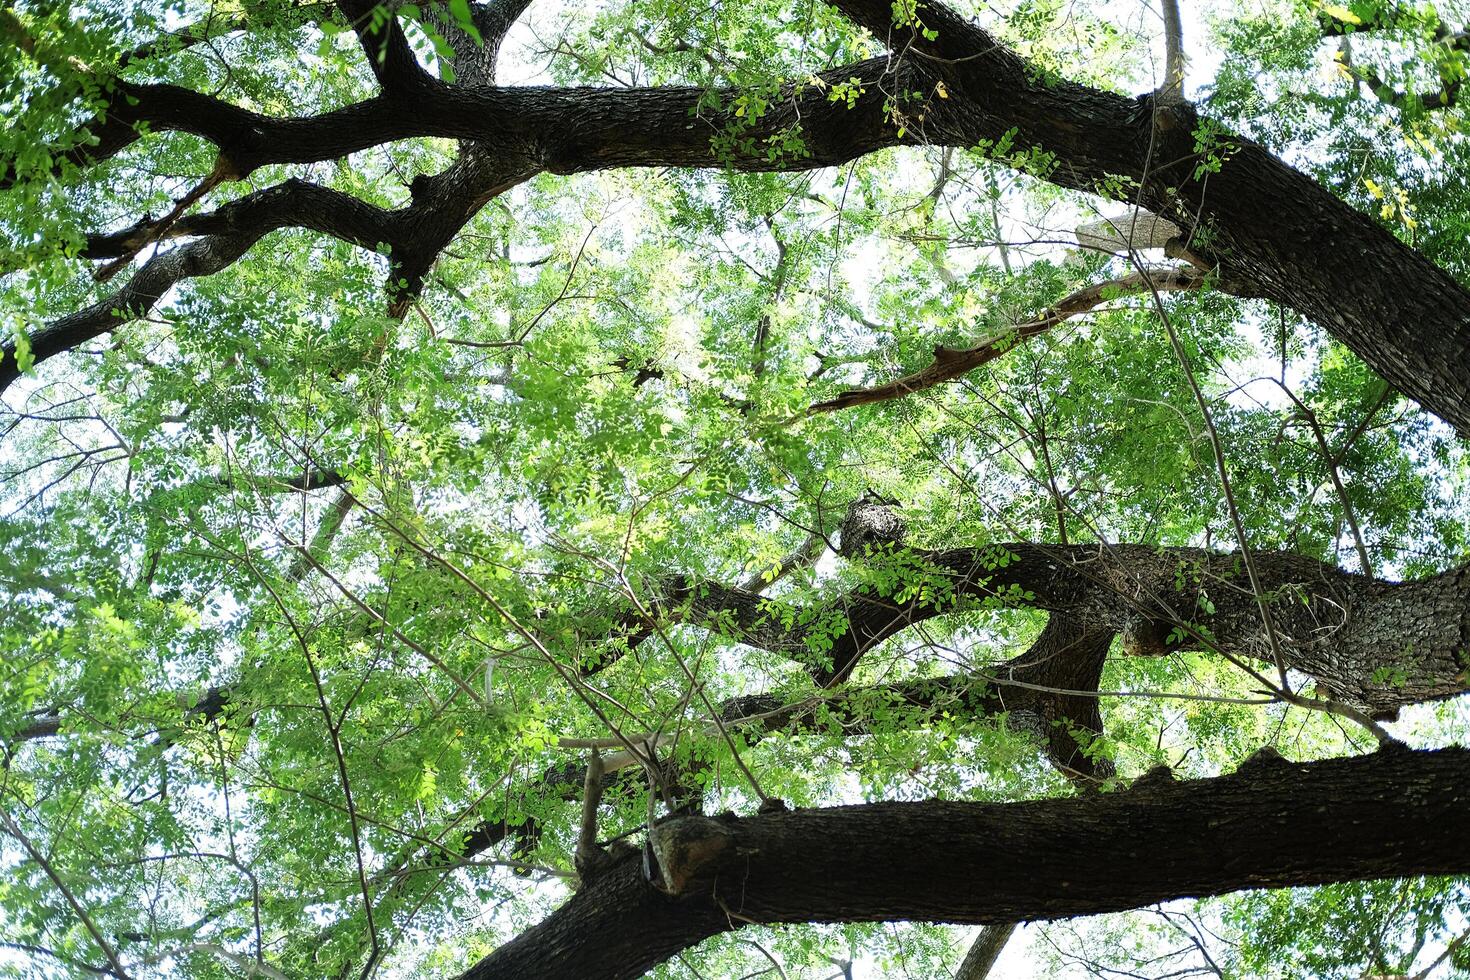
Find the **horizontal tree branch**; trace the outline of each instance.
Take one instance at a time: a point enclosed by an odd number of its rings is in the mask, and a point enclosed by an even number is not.
[[[863,586],[829,600],[805,605],[767,598],[710,580],[672,579],[661,608],[664,615],[791,658],[808,666],[819,683],[830,684],[846,676],[865,652],[912,625],[977,603],[1043,609],[1075,619],[1084,630],[1121,633],[1126,654],[1159,655],[1182,649],[1198,649],[1264,660],[1271,659],[1256,600],[1246,582],[1241,555],[1194,548],[1119,544],[1057,545],[1016,542],[945,550],[903,549],[887,560],[900,562],[898,593]],[[1470,565],[1410,583],[1385,582],[1291,553],[1260,551],[1252,554],[1268,600],[1286,666],[1312,677],[1329,696],[1379,717],[1389,717],[1408,704],[1454,696],[1470,689]]]
[[[893,24],[893,6],[879,0],[837,0],[836,7],[889,42],[894,54],[830,70],[809,81],[786,85],[761,113],[743,113],[742,90],[669,87],[645,89],[456,87],[434,80],[310,117],[274,119],[177,86],[118,83],[95,146],[78,148],[91,161],[114,154],[137,137],[138,127],[189,132],[215,143],[232,173],[243,177],[264,164],[330,160],[387,142],[430,135],[473,141],[498,158],[502,171],[572,173],[620,167],[725,167],[757,171],[807,170],[840,164],[883,148],[908,143],[1008,149],[996,157],[1061,186],[1095,193],[1124,186],[1139,205],[1180,227],[1186,246],[1229,281],[1297,310],[1325,327],[1399,389],[1459,429],[1470,434],[1470,380],[1457,366],[1470,362],[1470,292],[1382,227],[1251,141],[1203,122],[1187,104],[1158,105],[1150,95],[1132,99],[1041,74],[982,30],[937,2],[919,3],[912,23]],[[861,93],[851,104],[826,95],[838,83]],[[912,95],[894,110],[893,91]]]
[[[163,240],[212,236],[250,236],[254,241],[274,230],[290,227],[318,231],[373,251],[393,244],[398,236],[394,212],[376,207],[347,194],[301,179],[293,178],[227,203],[214,211],[179,218],[162,235]],[[146,218],[123,230],[89,236],[80,255],[91,260],[127,256],[138,240],[152,231],[154,222]]]
[[[631,166],[726,166],[755,171],[805,170],[840,164],[883,147],[921,142],[917,133],[903,139],[889,122],[879,87],[921,83],[908,65],[877,57],[820,73],[811,81],[786,85],[761,113],[736,113],[744,90],[670,86],[647,88],[452,86],[431,78],[407,95],[390,92],[310,117],[271,117],[176,85],[117,82],[104,127],[85,162],[94,163],[115,155],[140,136],[140,125],[151,133],[186,132],[215,144],[240,179],[266,165],[329,161],[382,144],[414,138],[435,137],[481,142],[500,154],[530,156],[550,172],[571,173]],[[852,81],[869,93],[849,107],[826,98],[830,87]],[[800,145],[786,146],[786,136],[800,137]]]
[[[1470,750],[1447,749],[1434,752],[1392,751],[1305,764],[1257,756],[1233,775],[1182,783],[1147,779],[1125,792],[1071,799],[1002,804],[957,802],[881,803],[725,818],[680,817],[655,826],[650,835],[651,882],[636,855],[601,874],[541,923],[507,943],[462,975],[467,980],[541,976],[612,980],[635,977],[707,937],[750,924],[911,920],[987,924],[1113,912],[1178,898],[1215,895],[1248,888],[1305,886],[1366,879],[1470,872],[1470,838],[1461,830],[1470,816]]]
[[[397,231],[392,212],[386,212],[346,194],[295,178],[242,198],[205,215],[180,217],[168,230],[169,237],[191,236],[186,242],[151,256],[135,271],[127,283],[108,297],[79,311],[59,318],[30,333],[30,345],[36,362],[76,348],[136,318],[148,315],[168,291],[185,280],[212,275],[231,266],[265,235],[282,228],[299,227],[322,232],[372,250],[392,245]],[[93,259],[129,255],[155,229],[147,220],[122,231],[90,238],[83,254]],[[0,392],[20,377],[13,344],[7,342],[0,365]]]

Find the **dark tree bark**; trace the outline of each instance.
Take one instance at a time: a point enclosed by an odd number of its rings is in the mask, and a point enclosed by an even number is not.
[[[1051,545],[1021,542],[941,551],[910,550],[905,560],[927,566],[930,581],[963,597],[1008,606],[1036,607],[1068,616],[1084,631],[1122,635],[1125,654],[1160,655],[1183,649],[1204,650],[1271,662],[1271,648],[1239,554],[1128,544]],[[1252,552],[1272,612],[1276,641],[1286,667],[1309,674],[1330,697],[1385,718],[1408,704],[1455,696],[1470,688],[1470,565],[1419,581],[1391,584],[1290,553]],[[864,653],[911,625],[954,611],[952,603],[911,597],[901,600],[864,587],[821,605],[797,607],[716,583],[681,581],[665,603],[670,616],[810,664],[818,680],[845,676]]]
[[[536,977],[593,980],[632,978],[704,938],[748,924],[911,920],[990,924],[1118,911],[1176,898],[1215,895],[1247,888],[1317,885],[1342,881],[1470,871],[1469,751],[1449,749],[1435,752],[1392,751],[1302,765],[1266,758],[1253,759],[1231,776],[1181,783],[1145,779],[1126,792],[1076,799],[1004,804],[952,802],[880,803],[737,818],[681,817],[654,827],[650,859],[655,881],[646,881],[639,857],[625,859],[590,882],[558,911],[466,971],[465,980]]]
[[[541,171],[572,173],[619,167],[728,167],[746,170],[806,170],[840,164],[885,147],[917,142],[966,147],[1008,141],[1034,165],[1037,151],[1054,161],[1042,176],[1061,186],[1096,192],[1125,180],[1131,198],[1179,226],[1192,253],[1215,266],[1234,291],[1269,297],[1315,320],[1401,390],[1466,434],[1470,426],[1470,292],[1388,231],[1249,140],[1206,126],[1188,105],[1129,98],[1062,80],[1045,79],[1021,58],[939,3],[920,3],[917,18],[938,36],[930,41],[913,26],[894,27],[892,6],[884,0],[832,0],[837,8],[888,41],[895,54],[827,71],[827,82],[857,81],[868,91],[850,107],[829,101],[820,85],[792,85],[753,126],[725,109],[737,93],[673,87],[625,90],[447,85],[413,65],[396,27],[364,40],[384,91],[373,99],[306,118],[273,119],[176,86],[117,82],[109,114],[86,132],[92,144],[63,155],[83,164],[113,156],[139,138],[139,129],[192,132],[219,147],[222,171],[242,178],[265,164],[331,160],[381,143],[429,135],[470,141],[477,151],[443,174],[423,180],[409,209],[352,217],[367,205],[343,203],[326,214],[238,219],[250,228],[304,226],[371,247],[387,243],[412,291],[453,234],[488,200]],[[170,284],[217,271],[243,255],[260,235],[197,239],[170,267],[160,255],[111,301],[33,331],[36,359],[50,357],[146,312]],[[902,133],[885,108],[886,92],[914,93]],[[767,137],[801,136],[802,151],[769,154]],[[0,366],[0,390],[16,378],[13,357]],[[363,234],[365,224],[390,232],[369,244]]]
[[[394,278],[415,293],[440,252],[489,200],[540,172],[575,173],[620,167],[726,167],[751,171],[814,170],[905,143],[969,147],[1007,141],[1033,164],[1046,155],[1045,180],[1088,193],[1126,182],[1129,197],[1183,229],[1179,246],[1238,294],[1271,298],[1317,321],[1407,395],[1470,435],[1470,292],[1384,229],[1252,142],[1204,127],[1192,108],[1047,79],[975,26],[935,2],[918,6],[916,24],[895,26],[888,0],[831,0],[836,7],[886,40],[894,54],[835,69],[820,77],[868,89],[852,106],[829,101],[821,85],[791,85],[754,124],[728,110],[737,92],[678,87],[624,90],[495,86],[495,51],[527,0],[473,6],[485,47],[473,46],[437,6],[426,12],[455,49],[457,84],[434,79],[416,62],[396,21],[372,22],[372,2],[343,1],[382,92],[370,100],[297,119],[270,118],[176,86],[115,82],[109,108],[61,158],[81,167],[116,155],[149,132],[190,132],[219,149],[218,175],[241,179],[266,165],[325,161],[390,141],[429,136],[460,139],[461,155],[443,172],[414,179],[410,204],[390,211],[295,177],[205,212],[91,237],[86,258],[125,261],[151,242],[169,243],[110,298],[34,330],[30,344],[38,361],[78,346],[148,312],[179,282],[224,270],[276,229],[302,228],[392,255]],[[1470,872],[1465,786],[1470,755],[1453,751],[1387,754],[1301,766],[1261,761],[1231,777],[1074,800],[1001,805],[959,803],[879,804],[734,819],[678,817],[652,829],[647,882],[641,861],[625,860],[593,878],[565,907],[473,968],[467,977],[631,977],[705,937],[750,922],[927,920],[994,924],[1122,909],[1173,897],[1386,876]],[[990,687],[957,677],[892,686],[882,694],[921,711],[948,697],[978,714],[1034,715],[1055,764],[1077,777],[1098,775],[1067,729],[1100,730],[1095,685],[1113,635],[1122,633],[1126,653],[1151,656],[1189,647],[1266,660],[1274,649],[1333,698],[1382,716],[1403,704],[1460,694],[1470,683],[1470,566],[1413,584],[1375,581],[1292,555],[1255,554],[1279,633],[1270,643],[1235,556],[1139,546],[1022,545],[907,553],[960,596],[1050,610],[1048,631]],[[910,625],[953,608],[860,589],[832,604],[791,610],[739,588],[683,579],[670,589],[660,613],[800,659],[824,688],[843,683],[866,651]],[[760,730],[799,729],[814,718],[816,702],[785,706],[744,698],[725,707],[728,721],[761,712]],[[833,691],[822,710],[862,730],[863,691]],[[465,849],[487,848],[513,829],[492,821],[471,829]],[[901,128],[885,103],[895,90],[914,95]],[[770,155],[767,139],[796,133],[803,149]],[[40,717],[22,737],[54,735],[61,720]],[[16,379],[15,358],[0,362],[0,391]],[[407,295],[395,286],[389,312],[402,316]],[[0,187],[15,179],[0,159]]]

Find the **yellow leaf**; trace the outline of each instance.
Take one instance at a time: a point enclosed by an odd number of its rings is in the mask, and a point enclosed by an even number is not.
[[[1340,5],[1324,4],[1322,7],[1323,12],[1336,19],[1343,22],[1354,25],[1362,25],[1362,20],[1348,8]]]
[[[947,88],[943,81],[938,81],[936,84],[935,91],[938,96],[943,99],[947,99],[949,95]]]

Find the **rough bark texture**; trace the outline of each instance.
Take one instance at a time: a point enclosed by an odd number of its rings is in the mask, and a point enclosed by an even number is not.
[[[1127,792],[1076,799],[1000,804],[953,802],[881,803],[734,818],[683,817],[658,825],[653,832],[654,882],[647,881],[639,857],[627,858],[588,884],[562,908],[467,971],[468,978],[631,978],[710,935],[755,923],[916,920],[990,924],[1116,911],[1180,897],[1215,895],[1246,888],[1283,887],[1419,874],[1458,874],[1470,871],[1470,836],[1462,831],[1470,817],[1470,750],[1449,749],[1435,752],[1394,751],[1302,765],[1262,758],[1230,776],[1185,783],[1144,781]]]
[[[955,980],[986,980],[1015,930],[1015,924],[985,926],[976,938],[956,974]]]
[[[1015,542],[976,549],[910,550],[904,560],[927,567],[930,580],[973,600],[1044,609],[1071,617],[1085,632],[1122,633],[1125,654],[1160,655],[1179,649],[1202,649],[1270,661],[1270,648],[1238,554],[1129,544],[1052,545]],[[1470,688],[1470,568],[1456,569],[1428,579],[1403,583],[1379,581],[1290,553],[1252,553],[1269,601],[1285,665],[1313,677],[1334,698],[1386,717],[1408,704],[1454,696]],[[900,600],[864,587],[821,605],[796,607],[716,583],[682,581],[668,599],[669,615],[809,664],[819,682],[832,683],[848,674],[865,652],[909,626],[953,610],[953,606],[913,597]]]
[[[1047,79],[980,29],[938,3],[919,4],[916,24],[895,27],[887,0],[832,0],[836,7],[889,42],[896,54],[841,67],[821,76],[827,84],[856,80],[867,91],[850,106],[830,102],[820,84],[790,85],[754,125],[728,111],[736,92],[673,87],[650,89],[551,88],[445,84],[417,68],[396,27],[363,40],[383,91],[372,99],[305,118],[274,119],[177,86],[117,82],[106,119],[85,128],[89,145],[62,155],[81,165],[115,156],[147,130],[192,132],[220,148],[223,171],[241,178],[264,165],[334,159],[385,142],[427,136],[458,138],[474,148],[444,174],[418,179],[412,205],[389,213],[360,203],[234,219],[251,228],[306,227],[369,247],[387,243],[413,292],[438,253],[488,200],[541,171],[572,173],[619,167],[728,167],[746,170],[806,170],[839,164],[886,147],[914,142],[967,147],[1009,141],[1020,154],[1006,159],[1035,168],[1036,151],[1054,160],[1042,175],[1058,185],[1093,192],[1131,180],[1139,204],[1178,226],[1189,249],[1248,294],[1269,297],[1319,322],[1394,385],[1466,434],[1470,426],[1470,292],[1375,222],[1249,140],[1225,133],[1199,138],[1201,122],[1188,104],[1129,98],[1062,80]],[[244,234],[191,241],[178,259],[159,255],[118,297],[34,331],[33,353],[43,360],[142,314],[176,281],[217,271],[243,254],[260,236]],[[900,127],[884,107],[893,90],[916,94]],[[802,151],[771,154],[767,138],[781,139],[799,132]],[[480,30],[503,31],[524,3],[513,0],[502,19]],[[0,391],[16,378],[13,357],[0,366]],[[108,250],[95,240],[88,253],[103,258]],[[938,34],[926,40],[919,24]]]

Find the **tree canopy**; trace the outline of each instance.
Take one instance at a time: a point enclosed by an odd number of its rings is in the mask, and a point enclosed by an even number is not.
[[[29,2],[0,4],[0,777],[0,975],[20,977],[984,977],[999,957],[1024,974],[1090,977],[1470,976],[1470,581],[1470,137],[1460,95],[1470,51],[1470,4],[1260,0],[1195,7],[1072,0],[613,1],[585,7],[546,0]]]

